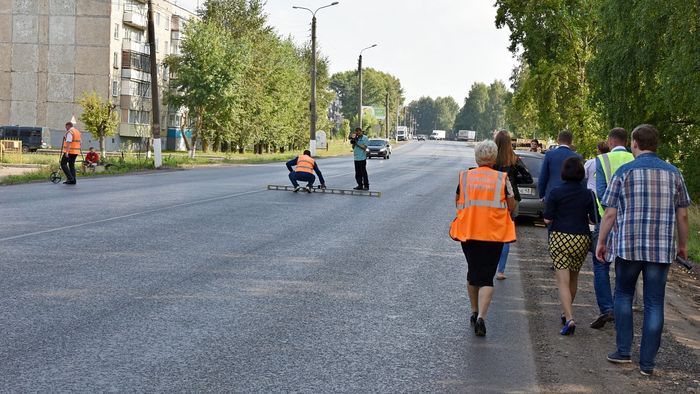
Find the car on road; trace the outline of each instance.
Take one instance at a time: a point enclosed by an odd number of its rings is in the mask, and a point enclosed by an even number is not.
[[[388,140],[384,139],[374,138],[376,139],[370,139],[367,146],[367,158],[376,157],[381,157],[385,159],[389,159],[392,152],[391,146]]]
[[[426,140],[426,136],[422,134],[421,134],[417,136],[417,140],[420,141],[424,141]]]
[[[543,216],[544,210],[544,204],[539,197],[539,193],[537,187],[538,180],[542,167],[544,155],[540,153],[523,151],[516,152],[531,175],[533,179],[533,183],[529,184],[519,184],[518,188],[521,198],[518,208],[518,217],[530,217],[539,218]]]

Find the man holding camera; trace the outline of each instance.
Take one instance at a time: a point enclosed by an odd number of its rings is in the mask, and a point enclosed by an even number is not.
[[[358,185],[353,190],[369,190],[369,185],[368,176],[366,168],[367,155],[366,150],[369,142],[367,136],[363,135],[363,131],[360,127],[356,127],[354,137],[350,140],[353,147],[354,164],[355,172],[355,178]]]

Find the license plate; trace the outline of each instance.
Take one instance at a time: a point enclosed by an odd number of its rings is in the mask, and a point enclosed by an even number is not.
[[[527,195],[531,195],[533,194],[533,190],[532,188],[518,187],[519,192],[522,196],[523,194]]]

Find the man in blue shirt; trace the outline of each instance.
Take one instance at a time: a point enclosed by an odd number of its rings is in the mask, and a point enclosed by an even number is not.
[[[639,364],[641,375],[651,375],[655,366],[655,358],[660,346],[664,320],[664,305],[666,281],[670,265],[677,256],[687,259],[687,245],[689,233],[688,210],[690,199],[682,176],[677,168],[657,157],[656,152],[659,141],[658,132],[654,126],[643,124],[636,127],[632,133],[632,153],[636,159],[618,168],[600,201],[606,207],[596,248],[596,258],[602,261],[615,260],[616,281],[614,307],[617,351],[608,355],[607,360],[614,363],[631,363],[631,354],[634,335],[632,302],[638,277],[643,273],[644,299],[644,315],[640,348]]]
[[[366,164],[367,156],[366,151],[369,141],[367,136],[363,135],[363,131],[359,126],[355,130],[355,137],[351,141],[353,144],[353,152],[355,172],[355,178],[358,185],[353,189],[358,190],[369,190],[369,185],[368,176],[366,168]]]
[[[563,162],[570,157],[579,157],[583,162],[583,158],[572,150],[571,146],[573,138],[571,131],[564,130],[559,133],[558,138],[559,145],[556,149],[546,152],[543,162],[538,184],[539,197],[544,198],[546,203],[547,194],[553,189],[563,183],[561,176],[561,170]]]

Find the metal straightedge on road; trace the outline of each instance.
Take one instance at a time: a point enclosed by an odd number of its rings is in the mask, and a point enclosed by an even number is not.
[[[311,189],[312,192],[317,193],[335,194],[346,195],[360,196],[377,197],[381,197],[381,192],[376,191],[362,190],[344,189],[324,188],[316,187]],[[268,185],[266,190],[294,191],[294,187],[286,185]],[[301,193],[306,193],[305,188],[298,192]]]

